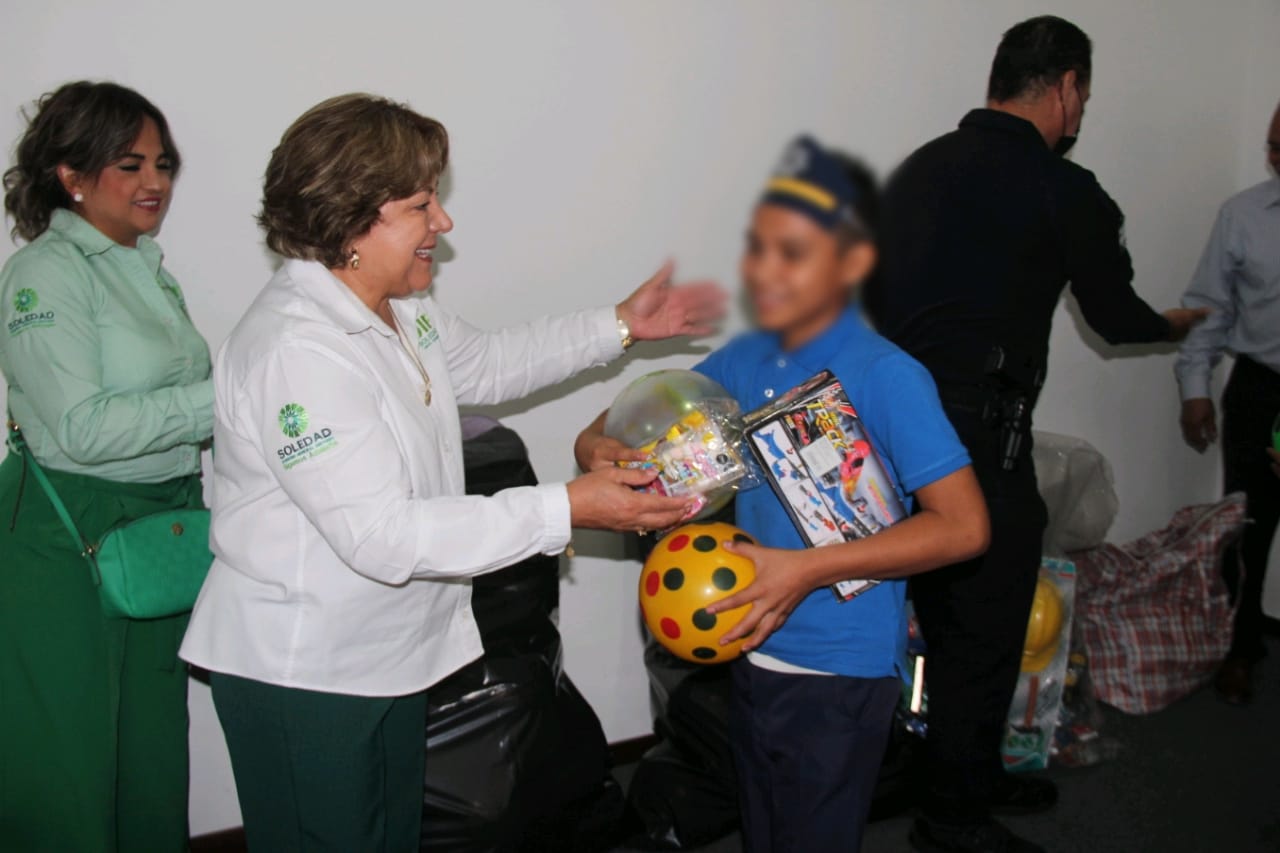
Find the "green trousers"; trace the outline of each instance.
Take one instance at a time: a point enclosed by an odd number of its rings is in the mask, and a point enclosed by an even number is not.
[[[250,853],[316,853],[323,850],[338,853],[410,853],[419,849],[424,785],[426,692],[399,697],[364,697],[288,688],[211,672],[212,695],[230,753]]]
[[[187,849],[187,671],[176,655],[187,616],[144,621],[104,618],[86,564],[35,480],[23,471],[22,460],[10,455],[0,464],[0,848],[65,853],[163,853]],[[200,506],[200,484],[196,476],[154,485],[128,484],[51,471],[48,476],[83,533],[93,539],[113,525],[160,510]]]

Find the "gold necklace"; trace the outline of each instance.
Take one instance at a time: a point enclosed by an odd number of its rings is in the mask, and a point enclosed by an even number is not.
[[[430,406],[432,400],[431,379],[414,348],[403,332],[396,316],[392,312],[392,318],[398,340],[409,355],[411,361],[420,374],[424,384],[424,404]]]

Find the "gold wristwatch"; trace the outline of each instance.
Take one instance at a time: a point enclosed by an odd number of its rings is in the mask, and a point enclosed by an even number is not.
[[[633,337],[629,326],[620,314],[616,314],[617,326],[623,351],[630,349],[634,345],[635,341]]]

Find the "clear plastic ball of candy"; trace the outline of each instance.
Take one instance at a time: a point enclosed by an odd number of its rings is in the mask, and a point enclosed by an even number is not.
[[[704,375],[688,370],[662,370],[637,379],[616,398],[607,415],[603,433],[647,454],[649,463],[658,468],[658,478],[645,490],[680,497],[695,496],[699,507],[694,519],[709,516],[728,504],[747,475],[738,406],[726,389]]]

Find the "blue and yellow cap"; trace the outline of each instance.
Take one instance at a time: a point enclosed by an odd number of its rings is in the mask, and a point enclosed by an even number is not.
[[[832,230],[841,224],[857,225],[858,219],[855,209],[858,193],[841,163],[830,154],[812,137],[804,135],[794,140],[785,151],[774,174],[766,185],[761,203],[787,207],[810,217],[826,229]]]

